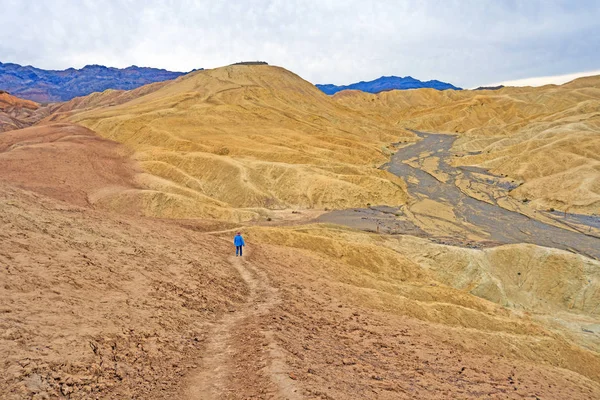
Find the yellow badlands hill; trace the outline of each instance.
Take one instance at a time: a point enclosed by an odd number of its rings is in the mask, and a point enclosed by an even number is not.
[[[70,119],[93,130],[102,136],[122,143],[135,150],[135,157],[145,172],[138,177],[139,184],[147,190],[136,192],[147,214],[166,217],[205,217],[234,220],[249,220],[265,214],[267,209],[304,208],[343,208],[373,204],[404,204],[407,199],[404,181],[376,167],[388,160],[390,143],[414,139],[412,134],[382,121],[374,121],[361,113],[338,104],[315,87],[287,70],[278,67],[238,65],[192,73],[171,82],[151,93],[120,105],[92,110],[74,115]]]
[[[537,88],[505,88],[495,91],[437,91],[430,89],[385,92],[376,95],[353,91],[340,92],[333,97],[338,103],[368,114],[375,120],[385,120],[398,126],[431,132],[450,133],[461,135],[453,149],[465,156],[455,158],[455,165],[478,165],[525,183],[512,193],[516,198],[534,200],[533,205],[542,208],[554,208],[565,211],[591,214],[600,212],[600,75],[579,79],[561,86],[550,85]]]

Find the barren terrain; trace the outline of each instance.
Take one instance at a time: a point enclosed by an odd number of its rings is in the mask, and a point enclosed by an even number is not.
[[[3,392],[10,398],[68,395],[72,398],[116,398],[141,396],[145,398],[401,398],[493,397],[502,398],[594,398],[600,394],[600,358],[593,349],[597,349],[599,264],[568,253],[522,248],[461,252],[453,247],[427,244],[426,239],[396,239],[317,226],[310,228],[245,228],[249,252],[243,259],[232,257],[229,232],[202,233],[208,226],[125,217],[77,207],[4,186],[2,202],[2,316]],[[556,269],[541,282],[537,275],[551,264]],[[480,272],[471,271],[473,262],[479,258]],[[453,265],[458,269],[452,274],[440,265]],[[520,268],[513,260],[529,260]],[[586,288],[576,282],[594,282]],[[561,288],[563,278],[572,284]]]
[[[41,108],[27,128],[0,132],[0,398],[14,399],[70,398],[217,399],[587,399],[600,398],[600,263],[597,259],[597,151],[597,78],[589,78],[558,87],[505,89],[496,92],[412,91],[374,95],[342,92],[331,98],[287,70],[261,65],[241,65],[191,73],[175,80],[128,91],[108,91]],[[232,239],[241,230],[247,243],[243,257],[235,257]],[[404,128],[442,131],[445,135],[411,132]]]
[[[539,208],[595,215],[600,209],[600,139],[598,135],[600,124],[600,77],[594,76],[579,79],[560,86],[550,85],[537,88],[503,88],[499,90],[467,91],[437,91],[430,89],[385,92],[375,95],[353,91],[340,92],[333,97],[341,104],[368,114],[374,119],[385,119],[402,127],[437,133],[456,133],[461,136],[454,146],[457,156],[454,165],[475,165],[489,169],[495,174],[507,176],[523,184],[510,194],[520,200],[527,199]]]
[[[290,72],[278,67],[240,65],[192,73],[176,80],[154,92],[121,105],[74,114],[69,120],[88,127],[104,137],[124,144],[135,151],[135,158],[149,175],[143,184],[156,192],[149,207],[145,212],[149,215],[183,218],[192,216],[245,221],[263,216],[273,209],[296,208],[343,208],[373,203],[403,203],[408,199],[403,181],[377,167],[386,161],[390,153],[383,150],[389,143],[414,137],[411,133],[371,120],[336,103],[312,85]]]

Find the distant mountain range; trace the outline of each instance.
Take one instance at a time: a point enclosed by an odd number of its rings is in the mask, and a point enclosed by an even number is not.
[[[123,69],[94,65],[88,65],[80,69],[71,68],[64,70],[46,70],[28,66],[22,66],[17,64],[0,62],[0,89],[8,92],[13,95],[21,98],[43,103],[67,101],[75,97],[87,95],[93,92],[101,92],[107,89],[119,89],[130,90],[151,83],[173,79],[185,74],[180,72],[174,72],[161,69],[132,66]]]
[[[449,89],[458,90],[462,89],[449,83],[443,82],[437,80],[421,81],[410,76],[405,77],[389,76],[383,76],[379,78],[368,82],[363,81],[345,86],[339,86],[331,84],[316,84],[317,87],[326,94],[331,95],[343,90],[351,89],[371,93],[378,93],[383,91],[396,90],[416,89],[421,88],[431,88],[439,90],[445,90]]]
[[[80,69],[71,68],[64,70],[45,70],[30,66],[22,66],[18,64],[0,62],[0,90],[4,90],[17,97],[42,103],[61,102],[70,100],[76,97],[88,95],[93,92],[101,92],[107,89],[115,89],[130,90],[151,83],[174,79],[186,73],[169,71],[162,69],[132,66],[122,69],[97,65],[88,65]],[[436,80],[422,81],[411,77],[384,76],[375,80],[367,82],[362,81],[345,86],[340,86],[329,84],[316,84],[318,88],[326,94],[331,95],[343,90],[352,89],[370,93],[376,93],[396,89],[401,90],[423,88],[431,88],[439,90],[449,89],[462,90],[452,84]]]

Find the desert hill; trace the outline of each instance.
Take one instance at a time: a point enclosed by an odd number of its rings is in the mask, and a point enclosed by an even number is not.
[[[12,96],[8,92],[0,90],[0,109],[4,111],[8,111],[10,109],[14,107],[21,107],[29,109],[36,109],[40,105],[32,101],[22,99]]]
[[[524,184],[513,192],[515,198],[533,200],[536,207],[588,214],[600,212],[600,143],[597,132],[600,126],[600,76],[582,78],[560,86],[550,85],[537,88],[502,88],[498,90],[456,91],[437,91],[428,89],[386,92],[374,95],[353,91],[340,92],[333,97],[339,103],[368,114],[375,119],[389,119],[400,126],[424,131],[453,133],[460,136],[453,150],[464,156],[455,160],[455,165],[475,165],[490,169],[494,173],[508,176]]]
[[[0,90],[0,133],[11,130],[23,128],[32,124],[41,118],[37,116],[40,105],[32,101],[22,99]]]
[[[564,117],[564,112],[584,111],[573,107],[593,108],[600,89],[600,76],[579,79],[561,86],[551,85],[540,87],[506,87],[496,90],[485,90],[439,91],[428,89],[405,91],[390,91],[377,94],[370,94],[354,91],[347,91],[339,93],[334,97],[339,103],[377,115],[384,111],[397,123],[401,123],[410,128],[442,133],[458,133],[471,137],[486,137],[500,135],[511,135],[521,130],[526,126],[538,121]]]
[[[303,208],[343,208],[386,203],[402,205],[407,199],[402,180],[376,167],[385,162],[389,154],[386,146],[390,143],[413,138],[412,134],[383,122],[375,121],[336,103],[309,83],[290,72],[278,67],[237,65],[211,70],[194,72],[169,83],[157,90],[120,105],[77,113],[68,120],[88,127],[104,137],[121,143],[136,152],[134,156],[146,173],[144,185],[155,193],[143,200],[148,214],[170,217],[209,217],[221,219],[246,220],[265,213],[264,209]]]
[[[85,96],[77,97],[65,102],[55,103],[46,106],[46,114],[40,122],[42,124],[63,121],[75,113],[87,110],[119,105],[159,89],[169,83],[169,81],[163,81],[149,84],[130,90],[120,90],[110,89],[100,92],[95,92]]]
[[[0,134],[0,181],[80,206],[92,207],[105,205],[112,209],[116,207],[109,207],[113,202],[119,202],[120,211],[132,214],[139,213],[141,207],[132,201],[127,201],[125,205],[118,201],[122,197],[128,197],[137,192],[136,177],[141,172],[137,166],[130,158],[130,153],[122,146],[117,143],[98,137],[95,133],[81,126],[63,123],[29,127]]]
[[[87,95],[94,92],[99,92],[109,89],[131,90],[150,83],[174,79],[184,73],[168,71],[161,69],[132,66],[123,69],[101,66],[103,65],[88,65],[80,69],[71,68],[64,70],[46,70],[29,66],[22,66],[18,64],[0,62],[0,87],[16,96],[42,103],[47,103],[67,101],[75,97]]]
[[[0,132],[25,128],[36,124],[43,125],[66,120],[71,115],[78,112],[121,104],[159,89],[169,82],[165,81],[145,85],[133,90],[118,90],[108,89],[102,92],[95,92],[86,96],[76,97],[68,101],[43,105],[11,95],[7,92],[0,91]]]

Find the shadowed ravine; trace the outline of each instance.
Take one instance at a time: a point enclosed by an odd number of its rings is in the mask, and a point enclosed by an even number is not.
[[[479,168],[469,167],[453,167],[447,161],[453,154],[449,151],[457,137],[450,135],[415,132],[422,140],[412,145],[399,149],[382,168],[404,179],[407,183],[409,193],[417,200],[428,199],[451,206],[462,234],[453,234],[455,238],[449,242],[473,244],[466,238],[471,234],[481,236],[482,230],[486,242],[498,244],[526,243],[572,251],[596,259],[600,259],[600,238],[539,221],[523,214],[501,207],[498,203],[498,193],[505,193],[504,198],[508,198],[508,191],[516,186]],[[383,232],[415,234],[439,239],[407,220],[402,208],[388,207],[372,207],[365,209],[335,211],[319,217],[320,222],[332,222],[369,230],[378,225],[383,227]],[[468,195],[457,186],[457,180],[472,182],[493,189],[497,196],[489,196],[491,190],[479,192],[485,199],[477,199]],[[442,181],[423,168],[423,159],[429,156],[440,158],[434,174],[448,177]],[[589,220],[595,223],[594,217],[578,220],[583,223]]]

